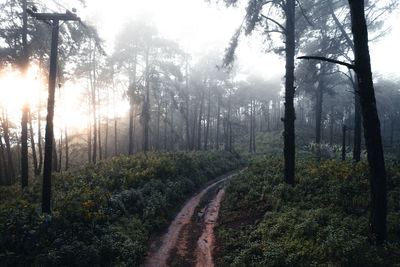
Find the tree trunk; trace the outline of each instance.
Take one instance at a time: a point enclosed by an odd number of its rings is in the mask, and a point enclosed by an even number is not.
[[[104,153],[104,158],[107,158],[108,156],[108,143],[109,127],[109,118],[107,113],[106,122],[105,136]]]
[[[395,123],[396,121],[393,115],[391,119],[390,134],[390,144],[391,148],[393,145],[393,141],[394,133]]]
[[[90,163],[92,160],[92,136],[91,138],[92,134],[92,126],[89,118],[88,129],[88,137],[87,141],[88,145],[88,162]]]
[[[253,147],[253,151],[255,154],[256,150],[256,139],[255,141],[256,137],[256,104],[254,99],[253,104],[253,110],[252,114],[253,120],[252,127],[253,125],[253,139],[252,137],[253,145],[252,143]]]
[[[101,115],[99,111],[98,118],[98,146],[99,156],[99,160],[101,160],[103,159],[102,148],[102,144],[101,135],[102,137],[101,130]],[[97,96],[98,100],[97,104],[99,105],[99,108],[101,105],[99,97],[99,92],[97,89]]]
[[[149,62],[149,48],[147,48],[146,53],[145,59],[146,63],[145,78],[146,76],[145,85],[146,93],[144,106],[143,110],[144,122],[144,136],[143,151],[146,152],[149,150],[149,133],[150,113],[150,83]]]
[[[205,130],[204,145],[204,150],[207,151],[208,149],[209,130],[210,122],[211,103],[211,90],[209,87],[208,92],[208,100],[207,121]]]
[[[167,124],[168,126],[167,121],[168,115],[167,111],[166,111],[164,119],[164,139],[163,137],[164,142],[163,146],[164,150],[167,150],[168,137],[167,136]]]
[[[6,164],[6,161],[4,144],[3,144],[1,136],[0,137],[0,161],[1,161],[0,165],[1,169],[1,173],[0,173],[3,178],[1,181],[3,182],[2,185],[6,185],[9,186],[11,185],[11,181]]]
[[[201,124],[203,115],[204,101],[204,92],[202,91],[201,95],[200,108],[198,120],[198,125],[197,132],[198,130],[197,139],[197,149],[200,150],[201,150]]]
[[[285,55],[286,59],[285,90],[285,106],[284,129],[284,179],[286,183],[294,185],[295,157],[295,138],[294,123],[295,119],[294,100],[294,66],[295,44],[295,0],[286,0],[286,32]]]
[[[250,125],[249,142],[249,153],[252,153],[253,152],[252,147],[253,149],[253,139],[252,141],[253,137],[253,109],[252,104],[253,106],[253,100],[251,100],[250,107]]]
[[[170,110],[171,115],[170,132],[170,150],[174,150],[174,146],[175,142],[174,137],[175,133],[174,135],[174,116],[172,106],[171,108],[171,112]]]
[[[69,141],[68,132],[68,128],[69,127],[65,126],[65,170],[68,170],[69,168]]]
[[[29,117],[28,116],[29,124],[30,138],[31,144],[32,156],[33,160],[34,174],[36,176],[40,174],[40,172],[38,168],[38,164],[37,160],[36,149],[34,139],[34,134],[32,124],[32,115],[30,110],[28,111]]]
[[[22,188],[26,187],[28,184],[28,129],[27,125],[28,121],[28,115],[29,107],[27,103],[25,103],[22,112],[21,129],[22,127],[21,134],[21,184]],[[29,59],[27,41],[27,11],[26,13],[27,5],[27,0],[22,0],[23,18],[22,36],[23,50],[23,64],[22,68],[23,76],[26,77],[27,67],[28,69]]]
[[[334,127],[333,113],[333,109],[331,107],[331,112],[329,120],[330,125],[329,125],[330,145],[333,145],[333,141]]]
[[[325,75],[321,72],[319,76],[319,81],[316,93],[316,106],[315,110],[316,120],[315,122],[316,126],[316,138],[315,140],[316,144],[320,144],[321,142],[321,133],[322,115],[323,95],[324,86],[323,82],[323,78],[322,75]]]
[[[346,125],[343,125],[342,128],[342,152],[341,157],[343,161],[346,159],[346,129],[347,131]]]
[[[91,92],[92,100],[91,98],[92,105],[93,125],[93,137],[92,156],[92,162],[96,164],[97,150],[97,115],[96,108],[97,110],[96,103],[96,59],[95,57],[96,53],[96,49],[94,46],[93,50],[93,54],[91,70],[89,74],[90,78],[91,88]]]
[[[40,114],[41,110],[41,106],[39,103],[38,112],[38,147],[39,156],[38,173],[40,174],[42,170],[43,159],[42,144],[41,127],[41,116]]]
[[[22,188],[28,186],[28,140],[27,142],[28,136],[28,131],[27,127],[28,119],[28,113],[29,107],[27,103],[25,103],[23,107],[21,126],[22,127],[21,136],[21,184]]]
[[[62,150],[63,142],[62,133],[61,131],[59,142],[59,153],[58,164],[57,168],[58,166],[57,172],[61,172],[62,170]]]
[[[118,154],[118,129],[117,120],[118,119],[114,118],[114,155],[117,156]]]
[[[354,144],[353,157],[356,162],[360,162],[361,152],[361,116],[360,103],[359,88],[357,79],[357,75],[355,76],[356,80],[354,88],[355,90],[354,94],[355,94],[354,98],[355,102],[355,111],[354,132]]]
[[[219,142],[220,128],[220,96],[218,96],[217,107],[217,116],[216,133],[216,150],[219,150],[219,144],[220,140]]]
[[[15,179],[15,171],[12,157],[12,153],[11,148],[9,135],[8,120],[8,114],[3,111],[3,118],[2,127],[3,125],[4,138],[6,146],[7,156],[7,161],[9,177],[9,183],[10,185],[14,183]]]
[[[376,107],[376,102],[372,77],[369,51],[368,44],[368,35],[364,12],[364,0],[349,0],[355,53],[355,66],[358,77],[360,100],[361,110],[363,117],[364,134],[370,171],[371,203],[371,231],[375,238],[377,243],[380,244],[386,239],[386,223],[387,201],[387,195],[386,174],[379,119]]]
[[[161,110],[160,105],[161,107],[160,101],[158,101],[157,108],[157,118],[156,135],[156,139],[155,144],[156,150],[159,150],[160,148],[160,124]]]
[[[52,170],[58,172],[59,168],[58,170],[58,162],[57,157],[58,159],[57,152],[57,145],[56,141],[54,137],[54,136],[53,134],[53,138],[52,151],[53,149],[52,156]]]

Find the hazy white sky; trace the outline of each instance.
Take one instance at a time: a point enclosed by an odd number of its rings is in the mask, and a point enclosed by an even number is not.
[[[164,37],[175,40],[188,52],[197,57],[209,50],[220,50],[221,54],[228,44],[232,35],[242,21],[244,13],[244,7],[236,8],[226,8],[222,5],[210,4],[203,0],[86,0],[87,5],[84,9],[77,4],[78,0],[52,0],[56,3],[48,2],[49,8],[53,11],[60,11],[77,7],[77,13],[83,20],[95,25],[98,29],[99,34],[107,43],[107,52],[112,53],[112,45],[117,34],[123,24],[136,18],[144,17],[152,20]],[[241,41],[237,51],[238,61],[243,72],[260,74],[266,78],[283,78],[285,65],[284,59],[274,54],[264,54],[262,41],[256,37],[244,37]],[[370,44],[373,71],[375,76],[381,75],[400,78],[400,69],[397,64],[400,60],[400,53],[398,47],[400,40],[400,14],[398,10],[387,18],[386,26],[392,26],[392,31],[377,42]],[[75,121],[79,113],[75,116],[70,116],[70,120]],[[73,86],[66,91],[73,92]],[[72,98],[75,98],[76,94],[72,94]],[[63,121],[69,120],[64,117]]]
[[[195,56],[203,53],[208,49],[223,50],[228,44],[233,33],[243,19],[244,8],[226,8],[221,4],[210,4],[204,0],[86,0],[88,6],[82,10],[78,9],[78,13],[82,18],[95,24],[98,28],[100,36],[107,41],[108,50],[112,52],[112,45],[120,26],[129,21],[139,17],[145,17],[152,20],[163,36],[177,41],[187,51]],[[376,43],[370,44],[372,63],[372,67],[375,74],[382,74],[386,76],[395,76],[400,77],[400,71],[396,64],[400,61],[400,54],[397,47],[400,41],[400,12],[396,10],[387,20],[386,25],[392,28],[391,33],[387,35]],[[284,59],[272,54],[268,55],[262,52],[262,45],[259,38],[242,38],[238,51],[240,65],[245,70],[251,70],[263,75],[267,78],[278,75],[282,76],[284,72]],[[62,0],[54,0],[62,5],[70,9],[77,0],[72,1]]]

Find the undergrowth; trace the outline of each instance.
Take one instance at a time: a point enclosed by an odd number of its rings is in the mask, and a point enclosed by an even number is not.
[[[233,178],[226,189],[226,193],[221,205],[219,223],[216,229],[218,249],[215,253],[217,266],[400,266],[400,169],[397,161],[387,161],[388,177],[388,214],[387,218],[388,240],[381,246],[371,246],[369,224],[369,198],[368,167],[365,162],[357,163],[348,161],[299,159],[296,164],[296,187],[283,184],[283,160],[278,157],[265,156],[260,159],[254,160],[244,173]]]
[[[8,187],[0,187],[0,266],[7,266],[116,266],[138,266],[144,261],[152,236],[166,226],[182,203],[203,184],[219,175],[238,167],[240,161],[227,152],[155,152],[127,157],[123,156],[102,161],[94,165],[88,165],[60,174],[53,175],[52,215],[42,214],[40,210],[41,186],[41,179],[35,179],[23,193],[18,186]]]

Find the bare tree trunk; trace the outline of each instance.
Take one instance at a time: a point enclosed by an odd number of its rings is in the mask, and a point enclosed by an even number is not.
[[[390,134],[390,144],[391,148],[393,145],[393,141],[394,133],[395,123],[396,121],[393,115],[391,119]]]
[[[42,170],[43,159],[42,144],[41,127],[41,116],[40,114],[41,110],[41,106],[39,103],[38,110],[38,143],[39,156],[38,173],[40,174]]]
[[[201,125],[203,113],[204,99],[204,93],[202,90],[201,96],[200,109],[198,121],[198,129],[197,140],[197,149],[200,150],[201,150]]]
[[[164,145],[163,143],[164,150],[167,150],[167,144],[168,140],[167,135],[167,115],[168,115],[167,111],[166,111],[164,119],[164,136],[163,141],[164,139]]]
[[[219,143],[220,141],[219,142],[220,137],[219,139],[220,131],[220,96],[218,96],[217,105],[217,117],[216,134],[216,150],[219,150]]]
[[[143,151],[146,152],[149,150],[149,134],[150,114],[150,83],[149,56],[150,48],[148,47],[146,51],[145,60],[146,64],[145,71],[145,84],[146,94],[145,101],[143,109],[144,123],[144,133],[143,147]]]
[[[330,143],[330,145],[333,145],[333,141],[334,129],[333,111],[333,108],[331,108],[331,112],[329,120],[330,125],[329,126]]]
[[[8,120],[8,116],[6,112],[5,113],[3,109],[3,119],[2,123],[4,135],[5,144],[6,144],[7,157],[8,165],[8,169],[10,180],[10,185],[14,183],[15,179],[15,171],[12,156],[10,141],[9,136]]]
[[[103,159],[102,148],[102,144],[101,135],[102,137],[101,130],[101,114],[99,111],[98,116],[98,143],[99,155],[99,159],[101,160]],[[99,91],[97,87],[97,98],[98,102],[97,103],[99,107],[101,106],[99,94]]]
[[[60,172],[62,171],[62,155],[63,145],[62,130],[61,132],[59,142],[59,152],[58,167],[57,171]]]
[[[159,150],[160,148],[160,120],[161,114],[160,101],[157,102],[159,102],[157,106],[157,119],[156,136],[156,150]]]
[[[65,132],[64,130],[65,134],[65,171],[69,169],[69,141],[68,132],[68,128],[69,127],[65,126]]]
[[[254,99],[253,102],[253,110],[252,114],[253,112],[252,118],[253,116],[253,124],[252,122],[253,130],[253,139],[252,137],[253,145],[252,143],[253,147],[253,152],[256,152],[256,139],[255,141],[256,135],[256,104]]]
[[[58,159],[57,154],[57,147],[56,143],[57,144],[55,139],[53,135],[52,155],[52,170],[56,171],[57,173],[58,171],[58,162],[57,157]]]
[[[342,130],[342,160],[344,161],[346,158],[346,129],[347,131],[346,125],[343,125]]]
[[[118,119],[114,118],[114,155],[117,156],[118,154],[118,135],[117,124],[117,120]]]
[[[382,244],[386,237],[387,189],[386,180],[386,174],[379,119],[376,107],[376,102],[373,83],[372,76],[368,43],[368,33],[365,19],[364,8],[364,0],[349,0],[355,55],[355,68],[358,75],[359,90],[361,110],[363,117],[364,134],[370,171],[371,203],[371,231],[378,244]]]
[[[97,119],[96,108],[97,110],[96,103],[96,59],[95,57],[96,53],[96,49],[94,46],[93,51],[93,55],[91,63],[92,63],[91,69],[89,74],[91,86],[91,92],[92,100],[91,98],[92,105],[93,125],[93,137],[92,156],[92,162],[96,164],[97,150]]]
[[[250,107],[250,125],[249,142],[249,153],[252,153],[253,152],[252,147],[253,149],[253,109],[252,104],[253,106],[253,100],[251,100]]]
[[[28,135],[27,123],[28,121],[28,113],[29,107],[27,103],[25,103],[23,107],[21,126],[22,127],[21,136],[21,184],[22,188],[27,187],[28,185],[28,141],[27,143]]]
[[[359,162],[361,157],[361,122],[360,97],[358,91],[358,85],[357,76],[356,74],[355,91],[355,107],[354,136],[354,144],[353,157],[355,161]]]
[[[29,125],[30,137],[32,154],[34,171],[34,175],[36,176],[40,174],[40,172],[38,168],[38,164],[37,160],[36,149],[34,139],[34,134],[32,124],[32,115],[30,109],[28,113],[29,115]]]
[[[29,107],[28,103],[25,103],[22,110],[21,131],[21,184],[22,188],[28,186],[28,129],[27,125],[28,121],[28,115]],[[23,18],[22,36],[23,50],[23,64],[22,68],[23,72],[23,76],[26,76],[26,72],[28,67],[29,61],[28,49],[27,40],[27,11],[26,13],[27,5],[27,0],[22,0]]]
[[[294,100],[294,66],[295,44],[295,0],[287,0],[285,8],[286,18],[286,32],[285,53],[286,59],[285,92],[285,106],[284,129],[284,179],[286,183],[294,185],[295,157],[295,136],[294,123],[295,119]]]
[[[107,115],[106,122],[105,137],[104,154],[104,158],[108,158],[108,143],[109,127],[109,119]]]
[[[316,128],[316,133],[315,140],[316,144],[320,144],[321,142],[321,133],[322,115],[323,95],[324,86],[323,77],[321,77],[325,74],[321,71],[320,75],[319,76],[319,81],[316,93],[316,106],[315,111],[316,119],[315,123],[316,125],[315,130]]]
[[[92,136],[91,138],[92,134],[91,132],[92,130],[92,126],[89,118],[88,133],[88,162],[90,163],[92,160]]]
[[[175,135],[174,132],[174,116],[172,106],[171,109],[171,115],[170,132],[170,149],[173,150],[174,150],[174,142],[175,144],[174,135]]]
[[[0,137],[0,161],[1,161],[0,165],[1,169],[1,173],[0,173],[2,178],[1,181],[2,181],[2,185],[6,185],[9,186],[11,185],[11,181],[6,164],[5,150],[3,142],[1,136]]]
[[[197,101],[195,101],[193,116],[192,127],[191,144],[191,150],[194,150],[195,148],[195,140],[196,136],[197,122],[199,102]]]
[[[189,99],[189,86],[188,67],[188,63],[186,60],[185,71],[185,81],[186,89],[184,97],[185,95],[185,113],[186,133],[187,145],[187,149],[192,150],[193,148],[191,144],[190,131],[190,118]]]
[[[205,131],[204,146],[204,150],[207,151],[208,149],[209,130],[210,122],[211,103],[211,90],[209,87],[208,94],[208,104],[207,117],[207,121]]]

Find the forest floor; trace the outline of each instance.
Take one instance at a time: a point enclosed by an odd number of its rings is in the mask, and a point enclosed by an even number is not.
[[[204,187],[195,195],[189,199],[170,225],[167,232],[155,240],[151,246],[144,266],[214,266],[212,255],[214,248],[214,234],[213,229],[216,223],[218,216],[220,204],[224,194],[224,189],[226,181],[240,172],[237,171],[220,177]]]

